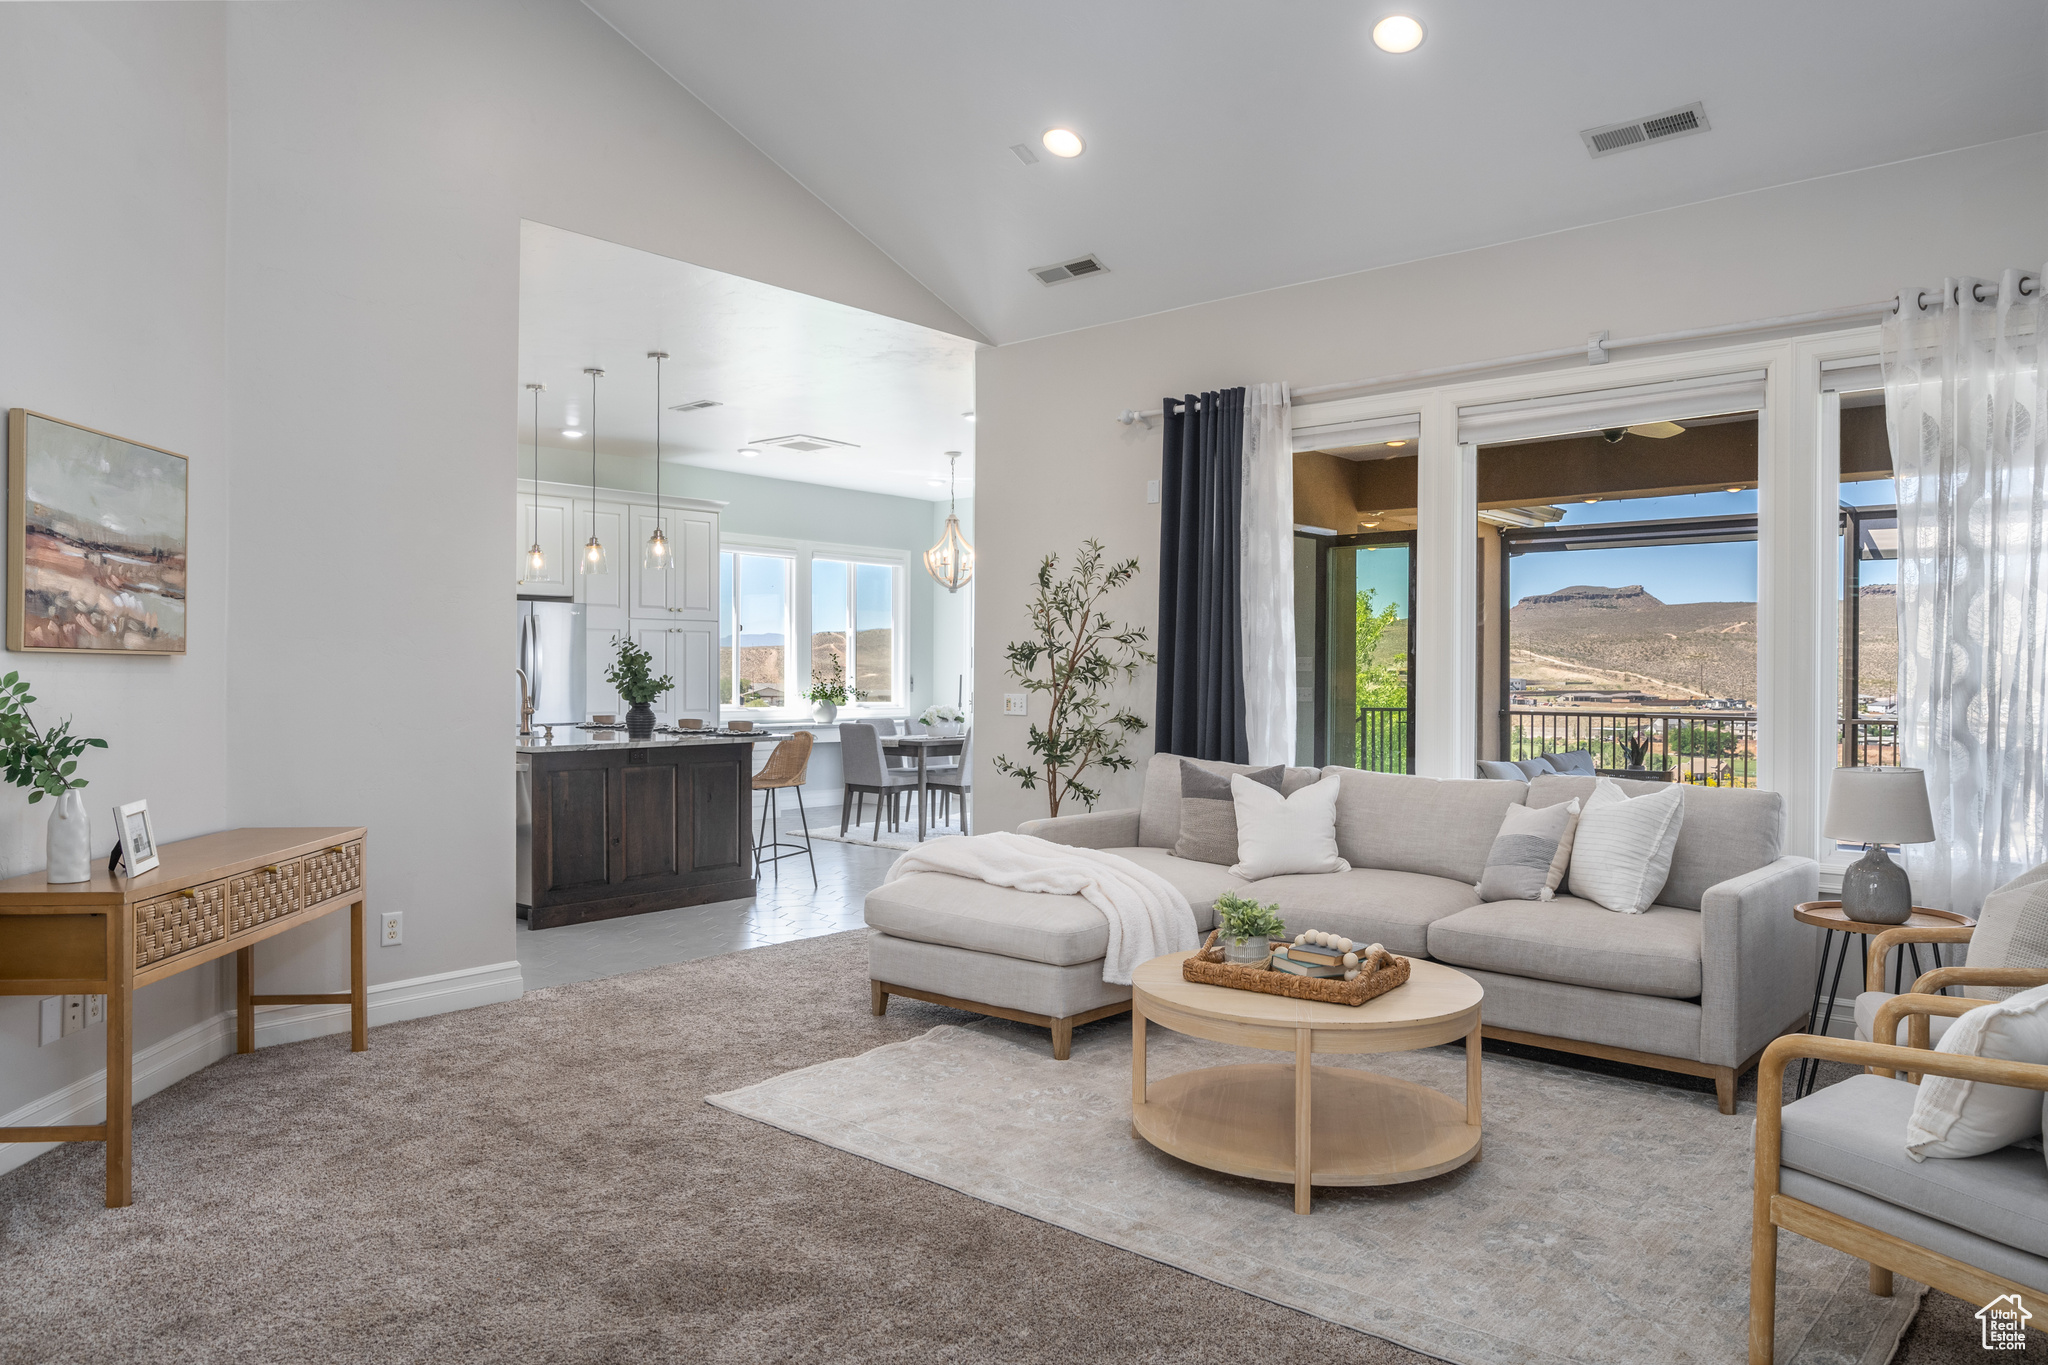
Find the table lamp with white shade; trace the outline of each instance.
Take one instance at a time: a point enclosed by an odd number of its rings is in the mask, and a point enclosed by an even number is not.
[[[1841,898],[1843,916],[1862,923],[1899,924],[1909,919],[1914,905],[1908,873],[1888,856],[1882,845],[1931,842],[1936,839],[1924,773],[1919,768],[1840,767],[1834,771],[1823,837],[1866,845],[1863,857],[1844,871]]]

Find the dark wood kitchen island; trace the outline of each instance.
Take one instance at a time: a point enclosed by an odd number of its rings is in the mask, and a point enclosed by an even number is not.
[[[634,742],[615,732],[602,737],[561,726],[552,742],[539,735],[517,739],[519,913],[535,930],[605,918],[752,896],[751,785],[754,738],[668,735]]]

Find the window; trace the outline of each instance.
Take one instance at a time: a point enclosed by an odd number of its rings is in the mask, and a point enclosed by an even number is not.
[[[792,560],[778,555],[727,551],[720,554],[720,702],[726,706],[777,709],[792,705],[788,645],[790,637]],[[794,690],[800,692],[804,684],[799,682]]]
[[[830,677],[834,661],[851,686],[866,695],[859,699],[869,705],[888,706],[898,703],[896,632],[897,566],[818,557],[812,558],[811,631],[811,665],[814,676]]]
[[[812,683],[837,675],[864,695],[848,705],[895,712],[911,703],[905,658],[905,557],[891,550],[743,536],[725,537],[720,552],[720,705],[728,710],[774,711],[793,718],[810,710],[803,695]]]

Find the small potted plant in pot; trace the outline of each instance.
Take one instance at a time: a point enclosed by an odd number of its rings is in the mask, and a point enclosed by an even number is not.
[[[25,707],[37,699],[29,693],[30,684],[13,671],[0,678],[0,763],[4,763],[6,781],[30,790],[29,803],[38,803],[46,795],[55,799],[47,830],[47,881],[56,885],[90,881],[92,874],[90,819],[79,791],[88,781],[75,775],[78,757],[89,747],[107,749],[105,740],[73,736],[69,718],[47,732],[38,729]]]
[[[1270,957],[1272,940],[1284,936],[1285,927],[1278,913],[1278,904],[1262,905],[1254,899],[1231,893],[1220,897],[1215,901],[1226,963],[1262,964]]]
[[[946,736],[957,736],[962,733],[967,717],[961,709],[949,705],[937,704],[926,709],[919,718],[931,734]]]
[[[811,702],[814,722],[821,725],[831,724],[836,720],[838,708],[850,701],[864,701],[869,696],[866,692],[849,686],[846,682],[839,655],[835,652],[827,655],[830,666],[829,673],[815,674],[811,686],[800,695]]]
[[[626,716],[627,733],[630,740],[644,740],[651,737],[656,722],[650,703],[675,685],[667,674],[655,679],[651,674],[652,654],[627,637],[614,637],[615,660],[604,676],[629,706]]]

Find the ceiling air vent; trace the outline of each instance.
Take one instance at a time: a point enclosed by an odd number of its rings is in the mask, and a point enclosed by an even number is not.
[[[1068,262],[1044,267],[1032,268],[1030,272],[1043,284],[1049,286],[1075,278],[1107,272],[1107,267],[1092,255]]]
[[[717,400],[699,399],[671,406],[670,410],[676,412],[691,412],[721,406],[721,402]]]
[[[747,442],[749,446],[781,449],[803,454],[842,449],[858,449],[857,444],[805,434],[793,434]]]
[[[1597,158],[1651,143],[1709,130],[1709,125],[1701,102],[1646,118],[1582,131],[1581,136],[1591,156]]]

